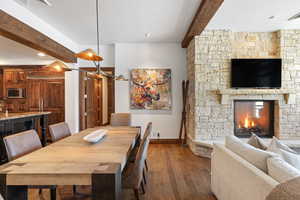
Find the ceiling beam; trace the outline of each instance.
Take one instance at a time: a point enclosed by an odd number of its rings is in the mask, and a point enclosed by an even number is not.
[[[26,24],[11,16],[2,10],[0,10],[0,35],[22,44],[31,48],[42,52],[48,55],[68,63],[77,63],[77,58],[75,57],[75,53],[70,50],[47,36]]]
[[[196,35],[200,35],[206,27],[212,18],[220,7],[224,1],[225,0],[202,0],[200,5],[192,22],[182,42],[182,46],[183,48],[187,48],[190,42]]]

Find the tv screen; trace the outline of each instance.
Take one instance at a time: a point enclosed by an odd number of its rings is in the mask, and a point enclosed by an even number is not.
[[[231,78],[231,82],[232,88],[281,88],[281,73],[282,59],[232,59]]]

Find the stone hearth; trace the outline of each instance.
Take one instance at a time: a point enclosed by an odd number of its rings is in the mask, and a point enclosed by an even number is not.
[[[188,127],[189,143],[192,150],[197,154],[200,152],[194,147],[200,143],[211,143],[208,141],[222,141],[226,135],[233,135],[234,131],[234,100],[272,100],[276,102],[277,110],[276,135],[281,139],[300,138],[300,95],[300,63],[300,30],[281,30],[277,32],[267,33],[236,33],[224,30],[207,30],[193,40],[188,48],[188,75],[190,82],[190,86]],[[281,58],[283,63],[282,68],[282,89],[230,89],[230,63],[232,58]]]

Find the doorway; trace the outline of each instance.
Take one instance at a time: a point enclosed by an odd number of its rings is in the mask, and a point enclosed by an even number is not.
[[[109,124],[110,118],[111,113],[115,111],[114,100],[114,79],[112,78],[104,77],[100,78],[86,72],[80,72],[79,79],[79,99],[80,113],[79,117],[80,125],[80,131],[85,129]],[[111,68],[100,68],[107,73],[114,75],[114,68],[110,67]],[[96,70],[96,68],[85,68],[87,67],[81,69],[87,70],[92,72]]]

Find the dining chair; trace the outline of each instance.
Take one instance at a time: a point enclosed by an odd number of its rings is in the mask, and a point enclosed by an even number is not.
[[[35,130],[28,130],[30,131],[25,131],[20,133],[4,137],[3,140],[6,149],[8,160],[10,161],[32,152],[41,148],[42,148],[42,145],[39,137]]]
[[[69,136],[71,136],[71,134],[68,124],[65,122],[59,122],[61,123],[57,123],[55,124],[49,125],[49,130],[51,137],[52,142],[56,142],[56,141],[60,140]]]
[[[147,125],[147,127],[144,133],[142,141],[140,144],[144,143],[147,138],[149,138],[150,135],[152,131],[152,122],[149,122]],[[131,152],[128,160],[130,160],[128,161],[134,163],[137,158],[137,153],[139,149],[140,146],[136,146]],[[147,159],[147,153],[144,155],[146,156],[145,159],[144,158],[146,172],[150,171],[149,170]],[[144,170],[143,168],[143,180],[145,184],[147,184],[147,180],[145,171]]]
[[[142,142],[143,144],[143,141],[147,140],[145,139],[149,137],[152,131],[152,122],[149,122],[147,125],[146,129],[143,136]],[[136,148],[134,148],[131,153],[129,159],[130,162],[134,162],[136,158],[138,149],[138,147]],[[145,160],[145,166],[147,171],[148,171],[148,167],[147,158]]]
[[[139,200],[139,189],[141,188],[144,195],[146,193],[143,180],[143,176],[145,165],[145,160],[147,156],[146,154],[147,154],[149,143],[149,135],[144,139],[143,139],[138,150],[136,159],[133,164],[128,164],[123,173],[122,178],[122,184],[124,189],[133,189],[136,199]]]
[[[129,113],[113,113],[111,114],[111,118],[110,125],[113,126],[131,126],[131,114]]]
[[[34,130],[30,130],[4,137],[3,140],[6,150],[7,156],[9,161],[11,161],[25,155],[35,151],[42,148],[42,145],[39,137],[36,131]],[[56,186],[32,186],[29,188],[38,189],[39,189],[39,194],[41,195],[42,194],[42,190],[40,189],[50,188],[51,198],[51,200],[55,200],[56,198]]]
[[[147,126],[146,130],[144,134],[144,138],[148,138],[150,135],[152,131],[152,122],[149,122]],[[147,172],[149,170],[148,166],[147,157],[148,154],[146,152],[145,156],[146,156],[145,161],[145,165]]]
[[[56,142],[67,137],[71,136],[71,132],[67,123],[65,122],[60,122],[55,124],[49,125],[49,131],[51,136],[51,140],[52,142]],[[75,185],[73,185],[73,194],[77,194],[77,189]]]

